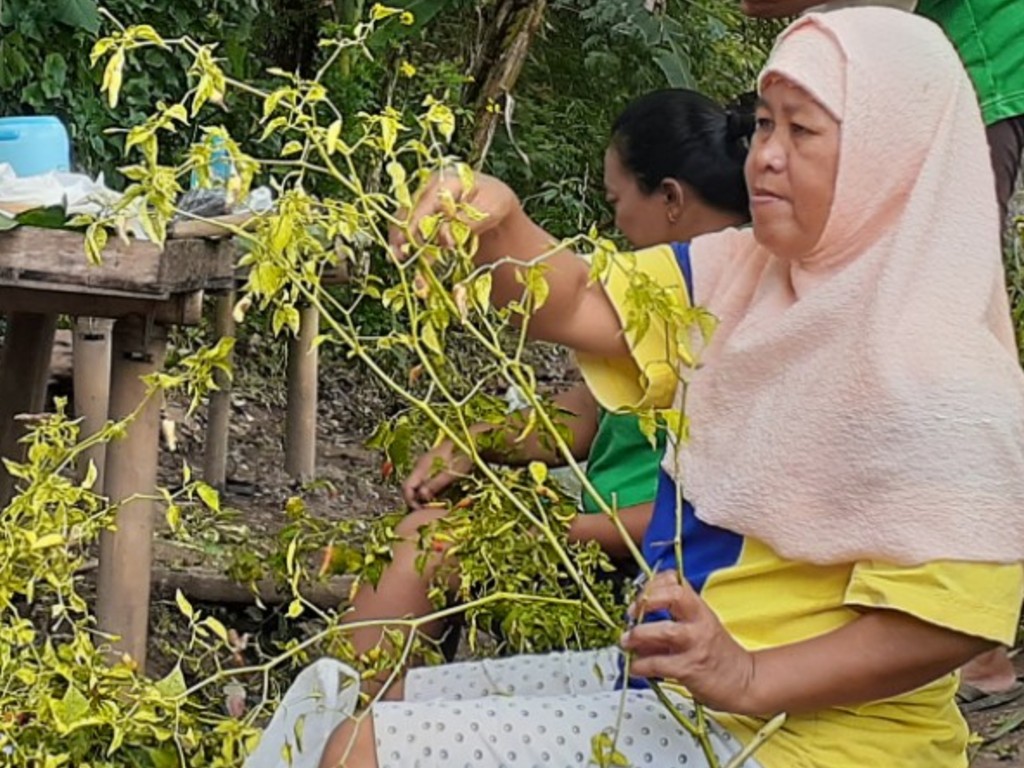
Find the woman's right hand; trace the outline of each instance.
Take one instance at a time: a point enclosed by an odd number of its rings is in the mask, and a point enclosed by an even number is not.
[[[440,215],[441,219],[435,242],[442,247],[452,248],[455,244],[450,225],[450,221],[457,221],[467,226],[472,233],[479,236],[498,227],[513,212],[520,208],[520,202],[514,191],[506,184],[497,178],[480,173],[472,173],[472,185],[467,189],[459,175],[453,170],[444,170],[433,175],[417,194],[413,209],[408,213],[405,228],[393,227],[389,233],[390,243],[397,257],[403,260],[409,256],[410,235],[415,246],[421,236],[420,223],[427,217]],[[458,204],[470,205],[480,215],[469,215],[465,210],[460,210]]]
[[[404,500],[410,508],[417,509],[434,500],[438,494],[454,482],[466,476],[472,468],[472,460],[463,453],[456,450],[450,440],[446,440],[419,457],[409,475],[403,483],[402,488]]]

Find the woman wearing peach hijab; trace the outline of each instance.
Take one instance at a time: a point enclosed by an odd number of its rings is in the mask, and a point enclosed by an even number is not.
[[[953,702],[957,666],[1015,633],[1024,580],[1024,381],[1017,365],[1002,279],[994,191],[980,114],[957,56],[934,25],[902,12],[877,7],[807,15],[784,32],[760,79],[759,126],[747,164],[754,228],[698,238],[670,264],[647,258],[618,260],[600,284],[590,284],[586,267],[564,250],[550,256],[550,298],[531,324],[533,334],[576,348],[592,391],[611,408],[638,402],[662,407],[676,371],[691,422],[690,441],[670,450],[644,553],[659,571],[631,612],[661,618],[632,627],[621,639],[634,676],[677,682],[713,711],[716,751],[727,757],[778,712],[790,717],[747,766],[820,768],[965,767],[968,731]],[[618,725],[616,745],[632,765],[703,765],[691,740],[641,687],[622,696],[595,674],[553,679],[553,668],[588,670],[586,664],[540,657],[465,666],[466,688],[441,692],[450,698],[379,705],[367,719],[343,723],[327,746],[320,766],[583,766],[591,760],[593,736]],[[681,299],[707,306],[721,321],[697,371],[674,360],[675,329],[656,322],[641,339],[629,327],[628,272],[643,269]],[[553,240],[526,218],[513,194],[497,180],[481,178],[466,199],[489,216],[477,223],[480,262],[547,253]],[[495,301],[507,301],[516,294],[515,266],[495,270]],[[412,219],[440,210],[439,187],[462,191],[448,179],[427,189]],[[418,259],[416,243],[398,243]]]

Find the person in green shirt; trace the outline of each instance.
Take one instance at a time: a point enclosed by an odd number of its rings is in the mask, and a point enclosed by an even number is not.
[[[1024,147],[1024,0],[867,0],[836,0],[826,3],[816,0],[741,0],[741,8],[746,15],[761,18],[778,18],[813,11],[860,5],[895,5],[928,17],[940,25],[958,52],[974,84],[985,123],[1001,216],[1004,221],[1020,172]],[[1024,686],[1017,679],[1016,673],[1005,649],[1000,648],[981,655],[963,668],[961,698],[966,709],[980,709],[999,704],[1024,694]]]
[[[727,110],[697,92],[669,88],[647,94],[632,101],[615,121],[604,161],[605,196],[615,213],[615,225],[634,249],[689,240],[698,235],[749,222],[749,201],[743,173],[748,139],[754,128],[752,110]],[[584,383],[554,397],[555,404],[567,414],[562,421],[571,430],[574,458],[587,461],[587,478],[606,503],[614,507],[631,538],[639,545],[650,520],[664,448],[663,433],[654,447],[641,432],[637,415],[602,411]],[[432,554],[424,563],[418,544],[420,529],[446,513],[432,503],[445,488],[472,470],[472,462],[446,441],[420,457],[402,487],[411,512],[398,524],[392,561],[376,585],[364,584],[357,590],[345,623],[426,615],[434,610],[428,597],[442,554]],[[478,433],[499,432],[479,441],[484,460],[520,466],[537,460],[554,466],[563,462],[561,456],[532,435],[516,443],[525,421],[513,416],[505,425],[480,424],[472,428]],[[625,561],[630,551],[610,518],[599,512],[599,503],[584,492],[579,513],[568,530],[569,541],[595,541],[614,559]],[[376,647],[383,637],[380,625],[353,629],[350,640],[360,655]],[[442,622],[420,628],[421,632],[440,640],[449,629]],[[390,686],[385,698],[402,698],[402,684]],[[384,681],[367,681],[370,692]]]
[[[1004,218],[1019,174],[1024,146],[1024,4],[1019,0],[919,0],[917,12],[934,20],[942,27],[958,51],[975,86],[987,130],[1000,207]]]

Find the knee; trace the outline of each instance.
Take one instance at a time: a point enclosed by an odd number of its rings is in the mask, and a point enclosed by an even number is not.
[[[349,719],[335,730],[329,739],[319,764],[319,768],[377,768],[375,737],[372,715],[368,713],[360,719]]]

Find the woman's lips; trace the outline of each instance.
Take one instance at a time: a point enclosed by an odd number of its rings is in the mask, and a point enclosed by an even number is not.
[[[784,199],[782,197],[767,190],[754,189],[750,197],[750,201],[751,205],[765,205],[780,202]]]

